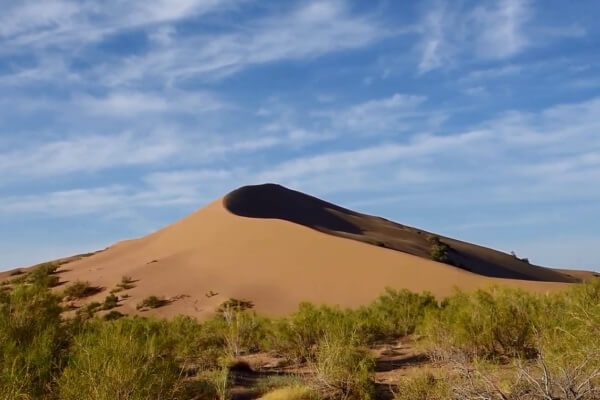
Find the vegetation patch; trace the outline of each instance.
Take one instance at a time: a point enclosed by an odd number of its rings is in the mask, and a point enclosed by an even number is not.
[[[162,307],[168,304],[168,300],[153,295],[147,297],[140,302],[136,307],[136,309],[140,310],[149,309],[153,309],[157,308]]]
[[[91,296],[100,292],[101,288],[95,286],[91,286],[89,282],[85,281],[76,281],[65,288],[63,292],[64,297],[68,300],[79,299]]]

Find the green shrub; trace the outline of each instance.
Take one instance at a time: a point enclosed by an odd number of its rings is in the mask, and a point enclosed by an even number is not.
[[[108,313],[106,313],[103,317],[104,320],[109,321],[119,319],[125,316],[125,315],[118,311],[114,310],[113,310]]]
[[[44,287],[36,285],[18,285],[7,295],[0,296],[0,399],[25,399],[50,398],[54,387],[54,377],[60,372],[64,360],[67,335],[61,323],[59,298]]]
[[[440,310],[433,310],[428,313],[424,323],[422,331],[436,348],[442,351],[451,350],[459,350],[472,355],[491,358],[521,356],[530,357],[536,354],[536,326],[540,305],[536,297],[521,290],[505,288],[493,288],[488,291],[480,290],[470,293],[459,292],[445,300]]]
[[[181,370],[170,350],[171,344],[162,333],[165,323],[150,321],[139,318],[125,318],[114,321],[104,322],[97,320],[89,322],[81,334],[74,338],[71,357],[59,381],[60,400],[136,400],[159,399],[175,399],[183,392]]]
[[[123,276],[121,279],[121,282],[116,286],[119,287],[121,289],[126,290],[131,289],[135,287],[136,286],[132,284],[135,282],[131,277],[127,276]]]
[[[446,380],[437,379],[430,373],[424,373],[411,378],[405,377],[398,382],[394,391],[394,400],[448,400],[452,399],[451,393],[451,389]]]
[[[353,332],[355,339],[359,336],[352,313],[328,306],[316,306],[305,302],[300,304],[298,310],[289,316],[275,321],[271,329],[271,334],[266,343],[266,347],[274,350],[288,359],[299,361],[315,360],[316,350],[317,345],[327,332],[333,329],[340,331]]]
[[[168,302],[168,301],[162,298],[160,298],[156,296],[148,296],[139,303],[135,308],[139,310],[148,309],[158,308],[164,306],[169,303]]]
[[[85,281],[76,281],[64,289],[63,294],[67,299],[78,299],[88,297],[97,293],[101,291],[101,289],[97,287],[91,286],[89,282]]]
[[[262,396],[259,400],[316,400],[320,399],[317,393],[309,387],[301,385],[292,385],[290,386],[282,387],[274,390]]]
[[[356,346],[356,339],[345,332],[333,330],[329,332],[319,341],[316,353],[316,359],[312,366],[315,372],[315,383],[320,392],[324,393],[327,397],[349,399],[372,399],[374,388],[371,378],[374,370],[374,362],[369,352]]]
[[[385,293],[379,297],[371,304],[367,307],[362,307],[355,313],[354,317],[356,322],[353,324],[361,329],[370,342],[377,340],[396,338],[406,336],[413,333],[418,325],[421,323],[427,310],[438,307],[434,296],[428,293],[420,294],[414,293],[404,289],[398,291],[386,287]]]
[[[102,305],[102,309],[105,310],[109,310],[113,308],[117,307],[119,298],[113,294],[109,294],[105,299],[103,304]]]
[[[58,269],[58,265],[51,263],[46,263],[40,265],[34,269],[29,273],[20,277],[21,279],[18,278],[14,281],[25,281],[32,284],[43,287],[53,287],[58,285],[59,281],[59,277],[55,275]]]
[[[430,248],[430,256],[432,260],[439,262],[446,263],[449,261],[448,256],[449,246],[441,241],[438,236],[433,236],[429,238]]]

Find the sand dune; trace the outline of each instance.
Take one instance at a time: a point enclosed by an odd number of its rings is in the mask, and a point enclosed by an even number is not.
[[[167,306],[143,313],[166,316],[186,314],[202,317],[213,312],[216,307],[229,297],[253,300],[258,311],[273,314],[281,314],[294,310],[300,301],[355,306],[371,301],[387,287],[429,291],[439,296],[450,294],[456,286],[465,290],[499,284],[539,291],[559,290],[578,279],[555,270],[530,265],[509,255],[459,241],[444,239],[451,246],[453,259],[461,268],[428,260],[428,233],[379,218],[356,213],[276,185],[262,185],[239,189],[175,223],[143,238],[117,243],[106,250],[64,265],[60,274],[62,283],[85,280],[106,290],[85,301],[102,300],[125,274],[134,278],[136,287],[127,291],[131,297],[123,301],[118,310],[124,313],[137,313],[134,306],[143,298],[152,294],[174,300]]]

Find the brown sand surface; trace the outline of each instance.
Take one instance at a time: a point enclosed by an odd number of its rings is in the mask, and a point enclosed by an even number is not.
[[[519,273],[527,275],[529,279],[513,279],[488,276],[438,262],[394,248],[394,243],[404,242],[416,248],[422,245],[421,240],[411,244],[410,235],[395,237],[399,230],[410,229],[379,218],[353,213],[345,215],[340,207],[332,209],[333,215],[343,220],[337,228],[355,229],[351,241],[346,232],[333,232],[322,227],[316,228],[309,223],[328,223],[327,216],[319,215],[314,220],[294,221],[290,218],[239,215],[241,211],[229,204],[235,191],[179,221],[143,238],[121,242],[91,256],[77,259],[61,266],[61,288],[76,280],[84,280],[104,290],[83,302],[100,301],[126,276],[133,277],[135,287],[120,293],[131,296],[121,302],[117,310],[127,314],[136,314],[136,304],[145,297],[155,295],[171,301],[166,306],[140,313],[147,315],[171,316],[185,314],[202,318],[214,312],[215,308],[230,297],[252,301],[259,312],[275,315],[292,312],[301,301],[349,306],[365,305],[382,293],[385,287],[409,289],[415,291],[429,291],[439,297],[451,294],[456,287],[467,290],[494,285],[506,285],[539,292],[555,291],[568,286],[567,282],[576,280],[556,271],[519,262]],[[483,258],[492,251],[490,258],[496,265],[512,256],[456,241],[448,241],[454,250],[476,248],[471,253]],[[372,237],[383,238],[388,246],[369,244]],[[300,206],[313,208],[300,197]],[[235,201],[249,209],[257,206]],[[357,237],[366,231],[368,240]],[[287,208],[299,207],[292,202]],[[286,209],[283,202],[277,207]]]

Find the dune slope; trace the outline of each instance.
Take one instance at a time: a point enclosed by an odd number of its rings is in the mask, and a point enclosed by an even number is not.
[[[514,261],[512,256],[465,243],[445,239],[463,260],[477,260],[477,264],[468,264],[474,271],[491,266],[489,276],[429,260],[424,256],[427,233],[378,218],[355,213],[311,197],[274,185],[267,185],[240,189],[165,228],[142,238],[118,243],[103,251],[64,265],[60,273],[62,284],[58,289],[76,280],[86,280],[104,290],[84,301],[101,300],[127,275],[135,280],[135,287],[125,292],[129,297],[122,301],[118,310],[124,313],[140,313],[134,308],[140,300],[151,295],[161,296],[171,301],[168,305],[143,313],[165,316],[185,314],[201,317],[211,313],[224,301],[231,298],[252,300],[260,313],[279,314],[293,311],[301,301],[355,306],[367,303],[382,293],[385,287],[406,288],[415,291],[429,291],[440,297],[449,294],[457,287],[467,290],[501,284],[537,291],[559,290],[575,279],[555,271]],[[493,277],[511,274],[511,278]],[[513,279],[515,275],[526,279]]]

